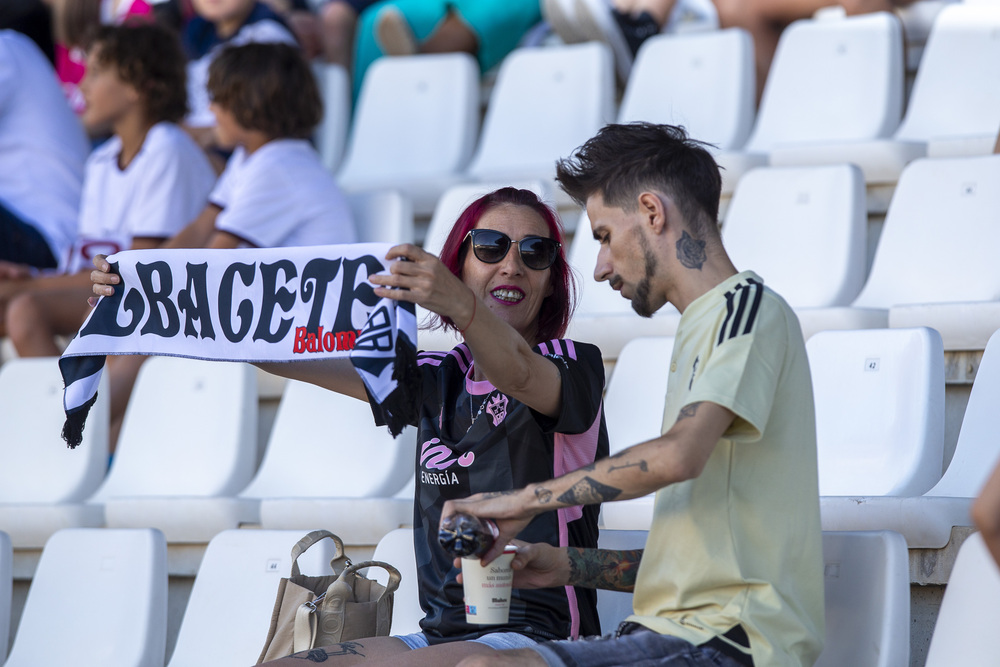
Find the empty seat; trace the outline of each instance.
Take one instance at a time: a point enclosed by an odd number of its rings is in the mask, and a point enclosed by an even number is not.
[[[94,493],[104,479],[108,463],[108,392],[105,378],[89,416],[81,445],[73,450],[68,449],[59,434],[65,416],[63,409],[63,383],[56,357],[12,359],[0,366],[0,422],[3,431],[0,439],[0,530],[6,531],[17,548],[41,548],[55,531],[71,527],[97,527],[103,525],[102,507],[82,502]]]
[[[267,636],[280,580],[291,573],[291,549],[304,535],[303,531],[226,530],[212,538],[199,565],[180,627],[175,647],[169,663],[170,667],[187,667],[210,664],[220,667],[245,667],[256,662]],[[301,573],[309,575],[330,574],[329,562],[336,555],[333,540],[326,539],[317,543],[298,558]]]
[[[163,535],[155,529],[134,529],[124,530],[81,528],[58,531],[46,543],[29,589],[17,631],[5,667],[30,667],[67,661],[78,667],[163,667],[165,654],[167,619],[167,583],[166,544]]]
[[[313,69],[323,102],[323,119],[314,131],[315,144],[324,166],[332,172],[336,172],[342,161],[351,118],[351,89],[349,75],[343,65],[321,62],[313,62]]]
[[[257,520],[256,502],[235,496],[252,478],[256,465],[257,393],[255,368],[245,363],[212,362],[174,357],[153,357],[145,362],[139,374],[123,422],[113,465],[107,478],[92,500],[104,504],[106,525],[119,528],[152,527],[161,529],[169,542],[206,543],[218,532]]]
[[[13,556],[12,543],[10,537],[7,533],[0,531],[0,657],[6,658],[8,648],[12,595],[12,566]]]
[[[945,414],[944,356],[940,337],[934,329],[918,328],[820,332],[809,339],[807,346],[816,410],[819,486],[821,496],[916,496],[927,491],[941,478]]]
[[[797,146],[806,152],[812,144],[870,140],[891,136],[899,124],[903,106],[903,46],[901,25],[894,15],[880,12],[838,20],[803,20],[792,23],[781,35],[763,94],[753,131],[743,150],[739,152],[721,152],[716,156],[723,170],[723,194],[730,194],[740,177],[751,168],[768,163],[769,153],[783,146]]]
[[[415,237],[413,208],[410,199],[399,191],[391,190],[350,193],[347,198],[357,229],[359,243],[412,243]]]
[[[938,614],[927,655],[926,667],[950,667],[954,665],[997,665],[996,630],[1000,625],[1000,571],[988,550],[980,533],[973,533],[962,545],[952,570]]]
[[[377,543],[372,559],[389,563],[398,569],[402,578],[399,586],[394,594],[391,630],[392,635],[408,634],[421,631],[418,622],[425,617],[419,603],[417,576],[414,547],[414,533],[412,528],[400,528],[389,532]],[[384,585],[388,584],[388,574],[384,569],[373,568],[368,575]]]
[[[643,42],[631,71],[618,114],[618,122],[646,121],[684,126],[691,137],[708,143],[723,151],[741,149],[748,138],[755,114],[755,77],[752,39],[747,31],[737,28],[709,32],[654,36]]]
[[[815,665],[819,667],[897,667],[909,664],[910,638],[910,592],[908,552],[905,540],[897,533],[886,531],[823,533],[823,548],[826,638],[824,648]]]
[[[429,213],[440,194],[449,186],[468,179],[462,175],[474,150],[479,128],[479,70],[475,60],[466,53],[449,53],[377,59],[366,72],[358,100],[345,158],[337,179],[346,190],[399,189],[411,197],[417,215]]]
[[[952,526],[972,526],[970,510],[973,499],[977,497],[990,472],[1000,458],[1000,443],[996,438],[993,416],[1000,399],[1000,331],[989,340],[972,388],[953,457],[940,481],[923,495],[914,497],[885,497],[859,496],[847,498],[820,497],[823,530],[893,530],[903,534],[911,548],[942,548],[949,542]]]
[[[502,61],[489,99],[478,148],[466,174],[474,180],[495,181],[538,179],[549,182],[555,178],[555,161],[568,156],[614,117],[614,78],[611,52],[606,45],[595,41],[583,44],[516,49]],[[561,190],[553,190],[558,197]]]
[[[305,382],[288,381],[277,412],[266,452],[257,474],[240,496],[247,501],[260,500],[260,524],[267,529],[326,529],[340,536],[347,544],[373,545],[389,531],[412,522],[412,499],[394,497],[414,476],[416,430],[409,426],[395,440],[384,427],[376,426],[368,404]],[[307,471],[322,471],[314,475]]]

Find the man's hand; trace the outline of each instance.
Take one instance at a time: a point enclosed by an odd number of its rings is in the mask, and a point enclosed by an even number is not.
[[[566,549],[557,548],[545,543],[530,544],[517,539],[510,542],[517,546],[518,550],[512,561],[513,579],[512,588],[532,589],[564,586],[569,584],[570,567]],[[462,558],[455,558],[454,567],[461,568]],[[458,582],[462,583],[462,575],[458,574]]]
[[[491,562],[502,553],[505,545],[513,541],[529,522],[536,512],[529,509],[529,503],[525,501],[528,492],[524,489],[498,492],[492,492],[477,494],[464,499],[446,501],[442,510],[441,521],[455,513],[463,513],[485,519],[493,519],[500,533],[494,544],[481,559],[484,564]]]

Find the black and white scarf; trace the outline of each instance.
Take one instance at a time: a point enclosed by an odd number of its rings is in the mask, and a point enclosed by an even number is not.
[[[106,355],[167,355],[219,361],[282,362],[349,357],[393,436],[414,420],[416,413],[416,318],[413,304],[376,296],[367,276],[388,270],[385,257],[389,243],[229,250],[200,249],[123,251],[107,258],[122,280],[111,297],[102,297],[58,362],[65,383],[64,404],[67,417],[62,435],[71,449],[80,444],[86,416],[95,401]]]

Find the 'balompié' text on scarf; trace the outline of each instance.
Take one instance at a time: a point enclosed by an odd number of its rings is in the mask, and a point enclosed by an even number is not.
[[[122,280],[111,297],[102,297],[59,361],[65,385],[64,404],[67,416],[62,435],[71,448],[81,443],[84,421],[96,397],[106,355],[168,355],[220,361],[287,362],[349,356],[394,436],[413,420],[416,410],[416,322],[413,304],[377,297],[367,276],[387,270],[385,258],[389,243],[284,248],[221,250],[198,249],[123,251],[107,258]]]

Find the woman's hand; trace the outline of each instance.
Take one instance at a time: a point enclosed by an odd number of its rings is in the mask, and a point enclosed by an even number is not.
[[[95,269],[91,273],[92,289],[93,293],[98,296],[111,296],[114,292],[114,285],[120,284],[120,278],[117,274],[111,273],[111,267],[107,260],[107,255],[97,255],[92,259]],[[91,297],[87,299],[91,307],[96,306],[97,301],[97,297]]]
[[[435,256],[412,244],[405,244],[392,247],[386,255],[386,260],[403,259],[389,264],[389,275],[381,274],[370,276],[369,281],[375,285],[375,293],[380,297],[413,302],[439,315],[450,318],[458,327],[468,326],[473,316],[476,298],[472,291]]]
[[[569,560],[566,549],[559,548],[543,543],[527,543],[520,540],[513,540],[509,543],[516,545],[518,549],[511,564],[514,574],[512,587],[526,589],[544,588],[568,585],[570,569]],[[461,568],[461,558],[456,558],[453,563],[456,568]],[[462,575],[458,574],[458,581],[462,584]]]

